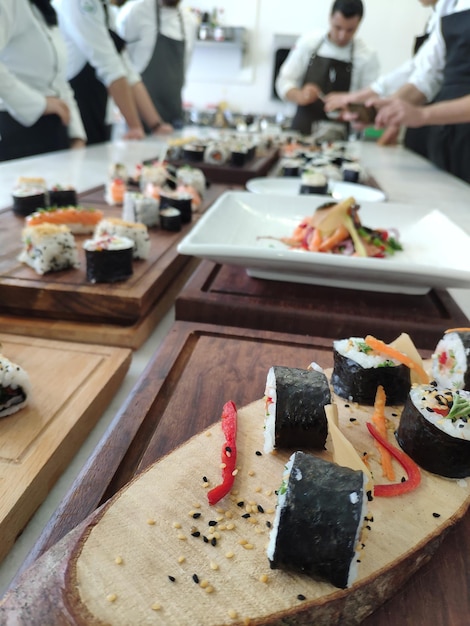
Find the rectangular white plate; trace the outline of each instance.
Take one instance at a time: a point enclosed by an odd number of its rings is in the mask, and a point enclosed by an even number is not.
[[[276,280],[396,293],[423,294],[434,288],[470,288],[470,237],[438,210],[429,210],[419,207],[389,203],[361,203],[359,215],[363,225],[374,228],[397,229],[404,250],[386,259],[352,257],[290,249],[281,242],[271,238],[289,237],[299,222],[314,212],[317,206],[325,202],[325,196],[309,196],[289,197],[240,191],[224,193],[202,217],[178,246],[178,253],[244,267],[250,276]]]

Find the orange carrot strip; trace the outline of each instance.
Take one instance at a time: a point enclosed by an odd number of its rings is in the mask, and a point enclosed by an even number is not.
[[[318,251],[322,249],[322,235],[320,229],[316,228],[314,228],[312,234],[312,236],[309,243],[308,248],[311,251]]]
[[[429,384],[429,376],[421,365],[402,352],[397,350],[391,346],[376,338],[370,335],[365,337],[365,343],[374,350],[400,362],[416,372],[423,384]]]
[[[320,251],[325,252],[331,250],[338,245],[343,241],[349,237],[349,232],[346,227],[341,223],[330,236],[324,238],[319,248]]]
[[[387,440],[387,429],[385,413],[386,395],[383,386],[379,385],[377,389],[374,405],[374,412],[371,420],[384,440]],[[392,456],[389,451],[385,448],[377,441],[374,442],[379,451],[381,459],[381,463],[383,475],[390,481],[395,481],[395,472],[392,463]]]
[[[443,333],[445,334],[453,332],[470,332],[470,328],[468,327],[460,327],[458,328],[454,328],[448,329]]]

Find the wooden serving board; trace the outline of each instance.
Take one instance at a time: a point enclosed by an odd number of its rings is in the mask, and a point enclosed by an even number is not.
[[[83,606],[71,585],[84,558],[83,539],[96,524],[97,529],[109,519],[120,520],[119,506],[128,506],[127,497],[154,477],[151,496],[138,502],[121,530],[133,523],[139,532],[156,531],[145,545],[145,553],[152,549],[154,538],[158,543],[159,526],[147,525],[147,514],[162,519],[171,517],[169,542],[153,564],[152,602],[161,602],[161,611],[148,610],[149,623],[166,623],[166,609],[159,590],[165,591],[168,574],[178,577],[172,595],[185,605],[183,590],[188,586],[192,597],[196,591],[197,603],[203,592],[192,580],[194,562],[189,557],[172,572],[166,570],[168,557],[203,545],[194,538],[177,539],[173,521],[180,521],[186,533],[189,521],[187,504],[201,503],[207,525],[203,474],[214,483],[218,481],[221,435],[218,422],[222,405],[230,397],[240,406],[256,401],[241,411],[241,468],[238,487],[265,506],[265,513],[255,513],[261,529],[273,496],[267,493],[269,484],[278,484],[279,458],[253,453],[262,446],[259,429],[263,411],[261,398],[268,368],[274,364],[303,367],[313,360],[328,368],[332,365],[331,340],[247,329],[177,322],[145,371],[128,400],[39,541],[30,564],[0,604],[0,621],[15,618],[18,624],[62,623],[67,624],[90,623],[83,615]],[[406,618],[406,624],[432,624],[436,626],[462,626],[468,622],[469,592],[470,516],[464,512],[468,504],[468,488],[426,474],[423,483],[426,489],[436,481],[445,483],[443,491],[427,492],[427,502],[413,500],[413,494],[387,503],[372,502],[379,509],[365,546],[368,555],[353,593],[329,588],[322,604],[310,592],[311,581],[302,581],[309,589],[306,602],[293,599],[292,607],[303,610],[284,624],[363,623],[368,626],[395,626]],[[224,608],[239,610],[239,619],[231,619],[226,611],[220,624],[243,624],[238,577],[225,588],[224,577],[235,575],[241,564],[248,571],[252,586],[249,597],[260,591],[259,608],[285,574],[267,570],[265,559],[260,570],[251,570],[252,561],[264,553],[266,534],[258,536],[247,520],[237,518],[238,532],[254,533],[257,549],[248,552],[236,545],[237,565],[227,566],[225,552],[216,550],[234,540],[224,533],[224,544],[211,546],[210,558],[220,558],[219,570],[208,569],[216,592],[206,598],[212,610],[230,590],[230,601]],[[106,556],[113,573],[130,572],[136,563],[126,550],[132,542],[120,543],[118,555],[113,548]],[[143,483],[136,482],[116,496],[102,519],[101,503],[159,458],[161,462],[143,474]],[[361,427],[349,421],[350,413],[344,414],[348,433],[360,438],[359,447],[374,450],[369,439],[364,443]],[[120,613],[123,596],[115,602],[103,602],[104,609]],[[127,578],[141,594],[140,571],[138,576]],[[275,602],[289,603],[292,598],[285,590]],[[255,572],[268,573],[268,584],[256,579]],[[210,436],[204,432],[181,447],[176,447],[206,428]],[[210,611],[201,619],[189,623],[206,625]],[[427,537],[416,545],[421,526]],[[113,560],[122,555],[125,571]],[[163,481],[158,480],[159,472],[165,472]],[[264,618],[251,624],[267,623]],[[381,566],[390,558],[392,565]],[[239,516],[241,509],[232,504]],[[318,621],[310,618],[313,610]]]
[[[86,264],[82,243],[86,236],[76,236],[81,266],[77,269],[50,273],[40,276],[31,268],[18,262],[17,257],[21,249],[21,231],[24,225],[24,219],[14,215],[12,211],[0,212],[0,314],[52,320],[113,324],[132,326],[142,321],[172,282],[184,268],[191,258],[177,254],[177,244],[191,228],[191,224],[185,224],[180,232],[175,233],[156,228],[149,229],[151,244],[150,254],[148,260],[139,260],[133,263],[134,274],[127,281],[111,284],[91,284],[86,279]],[[101,196],[105,188],[99,188],[85,193],[79,197],[79,202],[86,206],[93,206],[102,210],[106,216],[121,216],[122,208],[105,205],[104,198],[100,204],[96,201],[89,202],[85,200]],[[201,213],[208,208],[217,197],[226,190],[227,186],[211,185],[204,198]],[[198,214],[194,214],[194,221],[198,219]]]
[[[175,308],[176,319],[206,323],[211,323],[329,337],[363,336],[377,333],[384,341],[392,341],[402,332],[409,333],[416,345],[423,348],[434,349],[443,333],[447,328],[468,326],[470,322],[446,290],[432,290],[425,295],[381,294],[365,291],[271,281],[249,277],[243,267],[216,264],[210,261],[202,261],[176,299]]]
[[[29,375],[32,386],[31,400],[25,408],[10,416],[0,419],[0,537],[0,560],[4,558],[18,536],[100,417],[116,392],[128,369],[131,361],[131,352],[125,349],[83,344],[77,344],[0,334],[1,351],[7,358],[21,366]]]
[[[265,176],[268,174],[279,158],[279,148],[271,148],[266,150],[264,154],[256,156],[245,164],[241,166],[237,166],[226,163],[221,165],[202,162],[191,162],[181,159],[171,161],[172,165],[179,167],[185,165],[191,165],[203,171],[207,179],[212,183],[218,183],[240,185],[245,185],[247,181],[253,178]]]

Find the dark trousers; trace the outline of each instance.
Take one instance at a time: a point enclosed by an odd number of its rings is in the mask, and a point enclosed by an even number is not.
[[[27,127],[19,123],[8,113],[0,110],[0,162],[60,150],[67,149],[70,145],[67,128],[62,123],[59,117],[54,114],[42,116],[34,125]]]

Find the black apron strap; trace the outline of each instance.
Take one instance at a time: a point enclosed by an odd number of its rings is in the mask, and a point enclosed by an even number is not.
[[[69,148],[69,140],[67,127],[63,125],[61,119],[56,114],[44,115],[33,125],[28,128],[16,121],[9,113],[2,111],[0,115],[0,161],[26,157]]]

